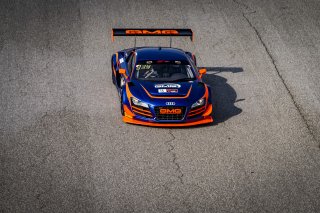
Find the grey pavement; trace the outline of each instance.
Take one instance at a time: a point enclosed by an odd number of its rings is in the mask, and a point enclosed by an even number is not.
[[[27,0],[0,0],[0,193],[0,212],[320,212],[320,0],[272,0],[268,1],[240,0],[195,1],[187,0],[132,1],[84,0],[57,1]],[[111,42],[111,27],[168,27],[191,28],[195,34],[195,41],[191,42],[188,38],[173,38],[173,46],[196,53],[199,67],[207,67],[208,73],[203,80],[212,87],[213,99],[216,104],[214,112],[215,124],[191,128],[154,128],[126,124],[122,122],[118,97],[111,80],[110,57],[114,52],[134,45],[134,39],[120,37]],[[169,46],[169,38],[143,38],[137,38],[137,46]]]

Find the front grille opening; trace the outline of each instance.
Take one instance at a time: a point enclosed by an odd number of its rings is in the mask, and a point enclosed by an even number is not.
[[[197,116],[205,112],[206,107],[204,106],[199,106],[201,107],[197,107],[189,111],[188,116],[188,118],[192,118]]]
[[[166,106],[162,107],[155,107],[154,110],[155,108],[156,119],[159,120],[166,120],[168,121],[181,120],[183,119],[185,115],[186,107],[181,107],[169,106]],[[181,113],[179,114],[169,114],[171,113],[165,114],[161,114],[160,112],[161,108],[162,110],[164,109],[169,111],[169,112],[173,110],[180,109],[181,111]]]
[[[152,115],[149,109],[144,107],[138,106],[136,106],[132,105],[132,111],[136,114],[140,116],[142,116],[150,118],[152,117]]]

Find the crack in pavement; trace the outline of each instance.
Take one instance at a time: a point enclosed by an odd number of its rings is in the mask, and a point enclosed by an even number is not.
[[[308,123],[307,119],[302,111],[301,107],[299,105],[296,101],[293,94],[292,93],[289,88],[282,75],[280,72],[275,60],[271,53],[270,49],[267,46],[265,42],[264,42],[260,33],[247,16],[256,13],[256,11],[251,9],[249,6],[244,3],[240,2],[236,0],[233,0],[233,2],[239,5],[245,9],[250,11],[246,12],[242,12],[242,15],[249,25],[254,31],[260,42],[264,48],[274,67],[278,76],[283,84],[287,92],[298,112],[304,123],[305,124],[308,131],[312,137],[314,141],[318,142],[315,135],[310,126]],[[320,142],[319,144],[319,149],[320,147]]]
[[[175,152],[174,151],[175,148],[172,142],[177,138],[173,135],[171,128],[169,131],[169,133],[172,137],[171,139],[165,142],[165,144],[169,146],[168,153],[171,154],[172,160],[171,162],[175,165],[176,169],[175,171],[178,173],[178,178],[181,184],[184,184],[183,178],[184,174],[182,173],[181,168],[178,162],[177,161],[177,156]]]

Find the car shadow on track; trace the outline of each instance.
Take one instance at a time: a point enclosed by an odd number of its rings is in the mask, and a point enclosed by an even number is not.
[[[218,75],[220,73],[225,72],[229,72],[236,73],[243,72],[243,68],[239,67],[202,67],[207,69],[207,73],[203,77],[203,81],[211,87],[212,95],[213,107],[214,105],[213,112],[213,117],[215,121],[212,125],[215,125],[223,122],[241,113],[243,110],[235,106],[235,102],[243,101],[246,99],[237,99],[237,94],[235,90],[231,85],[227,83],[227,79]]]

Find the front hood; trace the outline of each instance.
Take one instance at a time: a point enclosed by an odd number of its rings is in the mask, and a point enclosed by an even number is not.
[[[132,81],[129,85],[132,95],[143,101],[145,101],[151,104],[164,104],[168,101],[170,97],[175,101],[177,105],[187,105],[192,104],[196,101],[200,99],[205,93],[205,84],[196,80],[195,81],[179,82],[170,83],[172,82],[164,83],[141,81]]]
[[[145,81],[140,81],[139,83],[146,92],[153,96],[186,96],[189,92],[192,86],[193,82],[194,81],[186,82],[160,82],[162,83],[157,82]]]

